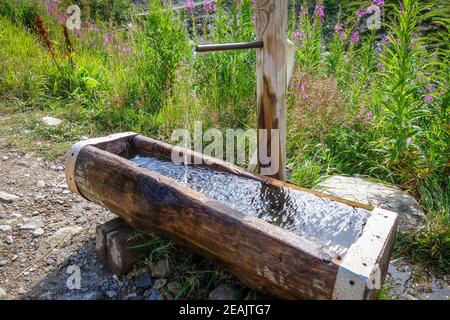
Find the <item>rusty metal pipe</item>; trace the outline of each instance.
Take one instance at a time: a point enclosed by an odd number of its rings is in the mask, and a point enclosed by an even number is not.
[[[209,52],[218,51],[237,50],[252,49],[259,48],[263,48],[265,44],[261,41],[256,41],[254,42],[233,43],[223,44],[218,44],[198,45],[194,48],[196,52]]]

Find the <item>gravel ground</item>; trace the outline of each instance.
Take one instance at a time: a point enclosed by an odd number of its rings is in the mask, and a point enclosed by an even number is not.
[[[104,298],[110,286],[118,282],[95,261],[95,227],[115,217],[110,212],[79,197],[70,193],[65,182],[63,161],[47,162],[32,153],[25,153],[12,149],[0,149],[0,191],[19,197],[11,201],[0,201],[0,225],[9,226],[7,231],[0,233],[0,286],[6,293],[7,298],[39,299]],[[77,266],[81,273],[81,290],[70,290],[66,283],[72,274],[67,273],[69,266]]]

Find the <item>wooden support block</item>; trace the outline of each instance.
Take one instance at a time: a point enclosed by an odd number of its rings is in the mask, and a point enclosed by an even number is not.
[[[120,218],[116,218],[97,227],[96,236],[96,253],[98,261],[107,267],[109,271],[110,271],[118,276],[122,276],[129,272],[138,258],[143,255],[149,254],[151,250],[149,247],[143,247],[135,248],[136,246],[140,246],[150,239],[148,237],[141,234],[136,231],[124,221]]]

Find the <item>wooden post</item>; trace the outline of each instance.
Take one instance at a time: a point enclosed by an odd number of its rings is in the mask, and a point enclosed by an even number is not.
[[[285,180],[286,156],[286,99],[287,75],[287,0],[256,0],[256,30],[257,40],[263,41],[264,45],[263,49],[257,49],[257,98],[258,110],[257,114],[258,120],[258,151],[261,150],[260,129],[267,130],[267,141],[263,141],[267,146],[267,156],[272,158],[272,163],[268,164],[261,160],[262,155],[258,152],[258,163],[262,174],[264,174],[264,168],[270,167],[276,169],[276,173],[269,176],[281,180]],[[272,150],[272,143],[271,138],[273,129],[279,130],[277,150]]]

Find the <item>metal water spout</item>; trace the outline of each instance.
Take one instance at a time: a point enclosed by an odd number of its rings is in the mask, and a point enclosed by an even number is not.
[[[253,42],[243,42],[237,43],[217,44],[197,45],[195,48],[195,52],[207,52],[220,51],[239,50],[264,48],[264,43],[261,41],[255,41]]]

